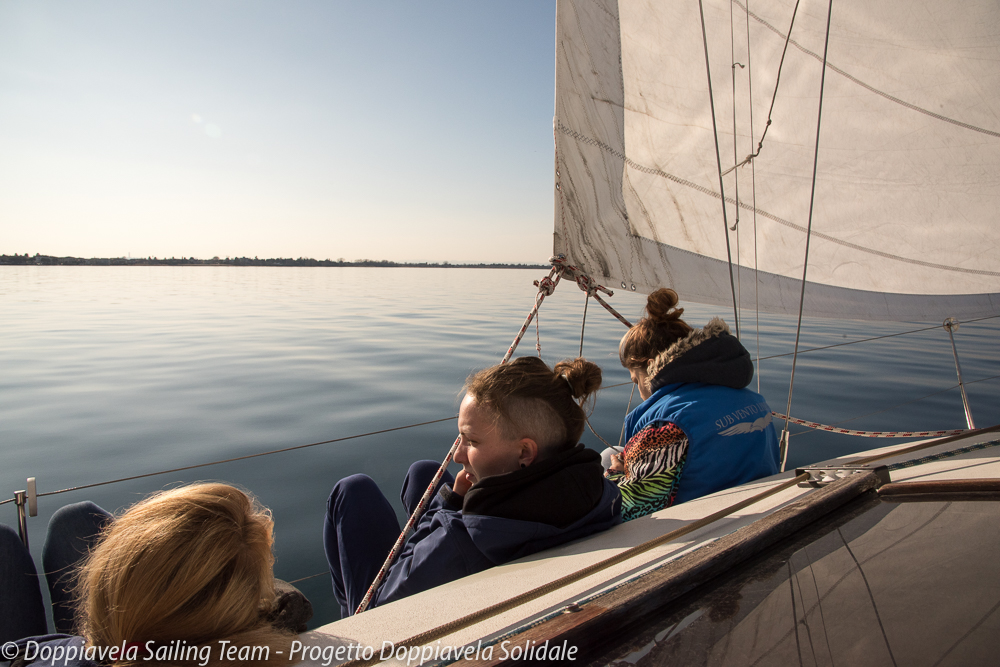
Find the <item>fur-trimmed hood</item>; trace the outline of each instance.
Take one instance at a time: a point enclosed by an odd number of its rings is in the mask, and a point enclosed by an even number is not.
[[[752,361],[748,352],[730,332],[728,325],[721,318],[712,318],[704,328],[696,329],[661,352],[647,364],[649,388],[653,392],[669,384],[691,382],[726,386],[738,389],[746,387],[752,379],[754,370]]]

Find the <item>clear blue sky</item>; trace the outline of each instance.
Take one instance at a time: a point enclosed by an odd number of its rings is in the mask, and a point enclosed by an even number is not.
[[[277,256],[415,261],[545,262],[551,250],[553,171],[554,0],[427,1],[205,0],[0,0],[0,252],[84,256]]]

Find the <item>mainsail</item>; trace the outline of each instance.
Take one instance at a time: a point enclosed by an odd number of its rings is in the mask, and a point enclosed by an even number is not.
[[[641,292],[671,285],[686,300],[782,313],[797,313],[805,267],[804,308],[806,315],[877,320],[935,320],[1000,315],[1000,80],[1000,2],[973,0],[957,4],[928,0],[852,1],[804,0],[559,0],[557,10],[555,251],[605,285],[633,287]]]

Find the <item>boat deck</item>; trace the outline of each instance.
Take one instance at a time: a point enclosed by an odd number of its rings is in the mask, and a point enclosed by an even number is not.
[[[492,659],[501,658],[503,641],[509,654],[517,644],[513,636],[542,621],[554,618],[601,594],[615,589],[783,508],[803,500],[819,490],[814,487],[792,486],[693,532],[491,617],[483,618],[443,636],[420,642],[425,654],[410,653],[400,660],[399,646],[415,636],[530,591],[724,509],[792,479],[795,473],[791,471],[679,505],[618,526],[609,531],[489,570],[325,626],[299,636],[303,647],[315,647],[303,665],[335,665],[357,656],[357,646],[370,647],[375,659],[384,656],[386,664],[434,663],[446,647],[469,646],[480,651],[479,659],[487,656],[484,647],[495,644]],[[931,447],[918,452],[897,454],[876,463],[888,466],[892,482],[967,479],[1000,479],[1000,446],[1000,434],[994,431]],[[913,447],[907,442],[840,458],[839,463]],[[941,454],[979,446],[975,450],[939,458]],[[906,467],[895,467],[904,462],[920,462]],[[330,647],[321,656],[319,647]],[[338,656],[334,652],[337,647],[344,647]]]

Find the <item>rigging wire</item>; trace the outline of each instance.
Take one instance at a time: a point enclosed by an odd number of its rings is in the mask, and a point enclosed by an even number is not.
[[[817,118],[817,127],[814,154],[814,161],[811,186],[811,193],[807,226],[805,251],[803,263],[803,270],[797,328],[788,395],[788,400],[785,414],[790,416],[795,374],[801,330],[810,240],[812,227],[818,159],[824,88],[832,13],[832,4],[833,0],[829,0],[822,70],[821,77]],[[788,429],[789,421],[787,418],[781,439],[781,473],[785,470],[788,453]]]
[[[735,51],[735,22],[733,14],[734,0],[730,0],[731,73],[732,89],[732,120],[733,142],[733,162],[735,163],[738,158],[737,112],[736,87],[736,69],[738,65],[743,70],[743,65],[736,60]],[[735,298],[737,310],[741,310],[742,302],[742,273],[740,269],[741,264],[740,235],[739,225],[740,219],[739,170],[734,173],[735,222],[728,230],[736,232],[736,294]]]
[[[754,249],[754,283],[755,313],[756,319],[755,326],[757,362],[756,366],[757,392],[761,392],[760,343],[759,271],[758,264],[757,210],[755,172],[755,162],[751,161],[752,222]],[[746,22],[747,50],[748,90],[749,122],[751,141],[754,134],[753,78],[752,59],[752,43],[750,38],[749,21],[749,16],[747,13]],[[747,0],[747,12],[749,12],[749,0]]]
[[[731,250],[728,230],[728,218],[726,208],[725,192],[722,171],[718,129],[716,119],[714,96],[712,85],[706,25],[704,15],[703,0],[699,0],[699,7],[702,29],[708,87],[717,162],[717,168],[719,176],[720,197],[722,204],[723,221],[727,252],[727,258],[732,295],[735,321],[736,337],[740,338],[739,316],[738,312]]]

